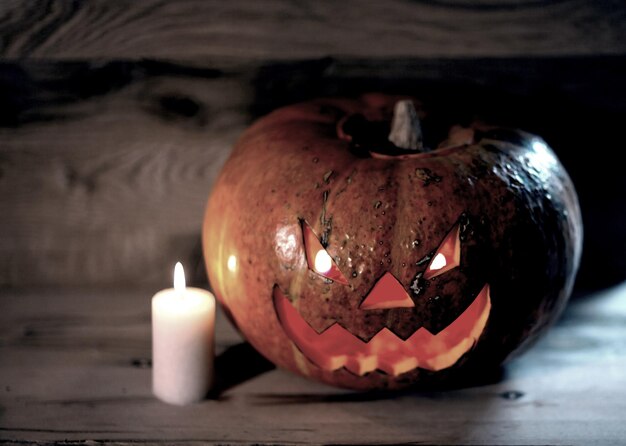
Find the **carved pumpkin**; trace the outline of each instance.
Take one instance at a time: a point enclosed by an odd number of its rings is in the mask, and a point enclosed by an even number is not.
[[[451,127],[448,137],[429,152],[422,146],[418,117],[424,124],[424,135],[428,135],[428,113],[418,106],[391,123],[393,107],[400,98],[368,94],[359,100],[321,99],[279,109],[256,122],[242,136],[216,182],[206,210],[203,231],[203,247],[209,278],[215,293],[242,334],[261,353],[281,367],[330,384],[357,389],[397,388],[443,380],[470,369],[497,366],[530,343],[554,321],[567,301],[579,261],[582,235],[580,212],[572,183],[553,153],[540,138],[527,133],[479,125]],[[416,131],[406,133],[402,120],[408,120]]]

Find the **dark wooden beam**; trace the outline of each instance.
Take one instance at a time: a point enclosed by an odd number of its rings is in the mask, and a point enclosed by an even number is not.
[[[619,0],[440,0],[434,1],[412,0],[370,1],[348,0],[338,2],[262,1],[248,0],[232,2],[193,0],[163,1],[159,0],[119,1],[21,0],[0,3],[0,55],[6,58],[30,57],[64,59],[119,58],[198,58],[233,57],[249,60],[294,60],[329,56],[377,58],[400,57],[490,57],[625,54],[624,26],[626,19],[626,4]]]

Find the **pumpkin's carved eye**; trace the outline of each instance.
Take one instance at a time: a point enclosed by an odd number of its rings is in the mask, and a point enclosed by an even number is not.
[[[346,285],[349,284],[332,258],[324,248],[316,235],[306,222],[302,219],[301,223],[303,235],[306,256],[309,269],[323,277],[337,282]]]
[[[460,242],[459,235],[460,229],[459,224],[456,224],[446,236],[428,265],[424,274],[424,279],[430,279],[442,274],[460,265]]]

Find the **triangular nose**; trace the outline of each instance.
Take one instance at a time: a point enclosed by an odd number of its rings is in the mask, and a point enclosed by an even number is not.
[[[360,309],[368,310],[379,309],[385,309],[403,307],[415,307],[414,303],[398,280],[388,271],[380,278],[373,288],[360,305]]]

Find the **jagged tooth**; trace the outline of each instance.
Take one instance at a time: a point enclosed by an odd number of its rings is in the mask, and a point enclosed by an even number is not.
[[[347,365],[348,361],[348,357],[345,355],[338,355],[324,359],[322,368],[333,371],[343,367]],[[317,363],[321,366],[322,364]]]
[[[377,369],[378,365],[378,360],[376,355],[371,355],[373,356],[365,356],[361,358],[360,359],[362,374],[368,373],[373,371]]]
[[[363,374],[361,371],[361,365],[359,361],[356,357],[352,357],[347,360],[347,361],[345,365],[346,369],[356,375],[362,376]]]
[[[395,363],[395,372],[396,372],[395,376],[402,374],[414,369],[418,366],[418,362],[417,358],[413,357],[406,357]]]
[[[395,370],[393,366],[390,362],[386,361],[379,360],[378,367],[379,369],[392,376],[396,376]]]
[[[367,373],[376,370],[378,362],[376,356],[371,356],[366,356],[350,357],[347,361],[345,367],[351,372],[357,375],[362,376]]]
[[[419,364],[417,358],[413,357],[406,357],[406,356],[396,360],[386,361],[379,361],[378,368],[382,370],[388,374],[394,377],[412,370],[416,368]]]
[[[458,344],[451,348],[443,354],[436,356],[430,358],[420,365],[422,367],[432,371],[439,371],[454,365],[460,358],[466,352],[471,348],[475,341],[474,339],[468,337],[461,340]]]

